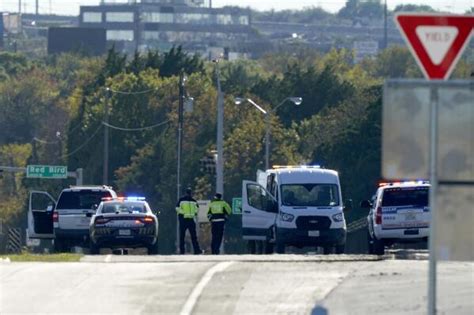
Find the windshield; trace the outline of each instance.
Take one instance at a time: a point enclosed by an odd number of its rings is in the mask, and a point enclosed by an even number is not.
[[[382,200],[382,207],[399,206],[407,206],[411,205],[424,207],[428,205],[429,195],[429,191],[428,187],[409,187],[405,188],[395,188],[385,189]]]
[[[67,191],[62,193],[59,199],[57,209],[91,209],[93,205],[97,205],[100,204],[102,198],[111,197],[111,194],[107,191],[80,190],[82,191]]]
[[[335,206],[339,205],[339,195],[338,186],[334,184],[288,184],[286,185],[282,185],[282,204],[286,206]]]
[[[142,203],[131,203],[117,202],[111,203],[109,202],[104,204],[101,213],[146,213],[146,209],[144,204]]]

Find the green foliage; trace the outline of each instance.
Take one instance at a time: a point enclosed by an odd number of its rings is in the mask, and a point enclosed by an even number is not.
[[[338,12],[337,16],[344,18],[352,19],[357,17],[362,18],[368,18],[379,19],[383,16],[383,12],[384,8],[379,1],[368,1],[364,2],[357,0],[348,0],[343,8]]]
[[[403,4],[400,4],[395,7],[394,12],[437,12],[431,6],[427,5],[404,4]]]
[[[307,7],[302,10],[284,10],[278,11],[272,10],[260,12],[258,11],[252,11],[252,18],[256,21],[272,22],[283,23],[311,23],[315,24],[333,18],[332,14],[319,7]]]
[[[5,80],[11,77],[11,76],[15,76],[21,73],[29,68],[30,64],[25,56],[20,54],[7,52],[0,52],[0,82]]]

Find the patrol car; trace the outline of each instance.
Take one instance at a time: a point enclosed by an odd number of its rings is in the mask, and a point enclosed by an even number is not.
[[[116,198],[105,198],[100,204],[95,215],[92,218],[90,224],[90,254],[99,254],[101,248],[133,248],[146,247],[149,254],[157,254],[158,250],[158,218],[152,211],[149,205],[143,197],[120,197]]]
[[[325,169],[319,166],[297,165],[293,166],[275,166],[271,169],[257,174],[257,182],[243,181],[242,194],[242,224],[243,238],[249,242],[249,253],[255,253],[255,248],[263,241],[266,253],[270,253],[274,244],[277,253],[284,253],[287,246],[305,247],[307,246],[322,247],[324,253],[328,254],[334,251],[338,254],[344,253],[346,238],[346,223],[343,210],[350,210],[350,201],[346,202],[346,208],[342,201],[342,196],[338,173],[333,170]]]
[[[383,255],[386,247],[396,243],[419,242],[426,242],[429,235],[429,226],[431,217],[429,205],[429,190],[430,184],[425,181],[412,181],[408,182],[403,182],[381,183],[371,201],[365,200],[361,202],[361,207],[370,209],[367,219],[368,223],[368,245],[370,254]]]

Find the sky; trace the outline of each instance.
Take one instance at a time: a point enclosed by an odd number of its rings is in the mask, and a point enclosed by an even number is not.
[[[214,7],[221,7],[227,5],[232,5],[245,7],[249,6],[254,9],[261,10],[268,10],[273,9],[277,10],[290,9],[302,9],[305,7],[321,7],[330,12],[336,12],[342,8],[345,4],[346,0],[273,0],[212,0]],[[436,9],[448,12],[459,13],[463,13],[474,6],[474,0],[386,0],[389,8],[392,9],[399,4],[427,4]],[[47,13],[73,15],[79,14],[79,5],[97,5],[101,0],[39,0],[40,13]],[[18,12],[18,0],[0,0],[0,11],[9,12]],[[35,4],[35,0],[21,0],[23,4],[22,12],[34,13]],[[127,0],[117,0],[117,2],[122,2]]]

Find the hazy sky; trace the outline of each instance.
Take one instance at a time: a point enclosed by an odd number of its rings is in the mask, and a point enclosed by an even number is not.
[[[273,8],[277,10],[288,9],[301,9],[305,7],[315,6],[319,6],[330,12],[337,12],[346,2],[346,0],[248,0],[213,0],[213,6],[216,7],[227,5],[249,6],[258,10],[267,10]],[[463,13],[471,7],[474,7],[474,0],[387,0],[389,8],[392,9],[397,5],[410,3],[415,4],[428,4],[436,9],[458,13]],[[80,5],[96,5],[101,1],[97,0],[40,0],[40,13],[50,13],[76,15],[78,14]],[[18,0],[0,0],[0,11],[7,11],[16,12],[18,9]],[[22,0],[24,12],[34,12],[35,0]],[[116,2],[124,2],[120,0]]]

